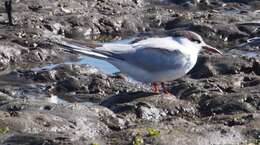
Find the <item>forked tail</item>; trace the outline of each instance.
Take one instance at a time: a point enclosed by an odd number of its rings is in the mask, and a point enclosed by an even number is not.
[[[102,47],[102,44],[96,44],[92,42],[87,43],[79,41],[69,39],[65,38],[57,37],[58,36],[54,36],[51,38],[48,39],[53,43],[58,45],[65,49],[65,51],[66,51],[79,54],[85,55],[96,58],[101,59],[106,59],[109,57],[104,54],[99,53],[97,49],[96,51],[95,48],[100,47]]]

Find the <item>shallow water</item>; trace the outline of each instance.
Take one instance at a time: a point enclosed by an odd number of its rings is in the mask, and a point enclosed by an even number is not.
[[[119,70],[111,64],[105,61],[93,58],[86,56],[80,56],[79,60],[77,61],[72,61],[64,62],[64,64],[84,64],[92,66],[97,68],[103,72],[107,74],[112,74],[118,72]],[[49,70],[54,68],[59,65],[61,64],[48,64],[48,65],[41,67],[36,67],[31,70],[33,70],[37,71],[45,69]]]
[[[233,50],[230,51],[231,54],[240,56],[250,58],[256,58],[260,57],[260,53],[258,53],[254,51],[246,51],[233,49]]]
[[[237,14],[241,12],[241,10],[237,8],[229,7],[226,8],[225,7],[223,12],[226,13]]]
[[[107,74],[112,74],[118,72],[119,70],[115,67],[109,63],[105,61],[89,57],[85,56],[81,56],[81,60],[78,62],[76,63],[81,64],[87,64],[93,66],[94,66],[102,71]]]

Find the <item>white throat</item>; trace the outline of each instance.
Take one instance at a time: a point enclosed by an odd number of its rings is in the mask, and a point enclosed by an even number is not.
[[[194,43],[189,40],[189,39],[181,37],[181,38],[178,39],[179,43],[183,46],[180,50],[181,52],[187,55],[194,56],[194,55],[197,56],[200,51],[201,47],[201,45],[199,44]]]
[[[192,42],[186,38],[181,38],[180,37],[179,42],[183,47],[179,50],[187,57],[189,61],[188,61],[189,63],[187,65],[186,72],[184,73],[188,73],[195,65],[197,61],[198,56],[201,48],[200,44],[196,44]]]

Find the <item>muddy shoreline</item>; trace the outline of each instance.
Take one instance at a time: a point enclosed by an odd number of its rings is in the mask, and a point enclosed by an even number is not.
[[[52,145],[68,144],[75,145],[134,145],[151,144],[166,145],[193,144],[197,145],[206,144],[260,144],[260,41],[248,42],[249,38],[260,37],[260,2],[256,0],[205,0],[197,1],[187,0],[183,1],[171,0],[166,1],[152,0],[124,0],[120,1],[114,0],[66,0],[62,1],[48,0],[20,0],[13,2],[13,26],[9,26],[7,16],[5,12],[4,1],[0,1],[0,144],[7,145],[33,145],[37,144]],[[202,53],[195,67],[187,76],[167,84],[176,98],[167,95],[151,93],[150,86],[129,80],[125,75],[119,73],[113,74],[105,73],[92,66],[78,63],[79,56],[66,52],[59,47],[49,42],[47,36],[51,34],[79,40],[103,42],[120,40],[137,36],[171,35],[172,30],[183,29],[195,31],[204,37],[206,42],[218,48],[224,52],[224,57]]]

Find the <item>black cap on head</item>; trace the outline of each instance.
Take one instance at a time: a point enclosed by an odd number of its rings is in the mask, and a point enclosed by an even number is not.
[[[175,37],[183,37],[189,39],[190,41],[195,42],[199,44],[203,42],[202,47],[202,49],[204,49],[210,52],[217,53],[223,55],[223,53],[217,49],[209,45],[205,44],[201,36],[198,34],[194,32],[185,30],[178,30],[180,31],[176,31],[170,36]]]
[[[184,37],[188,39],[193,42],[199,43],[203,42],[203,41],[202,37],[198,34],[194,32],[186,30],[178,30],[180,31],[176,31],[170,36],[175,37]]]

